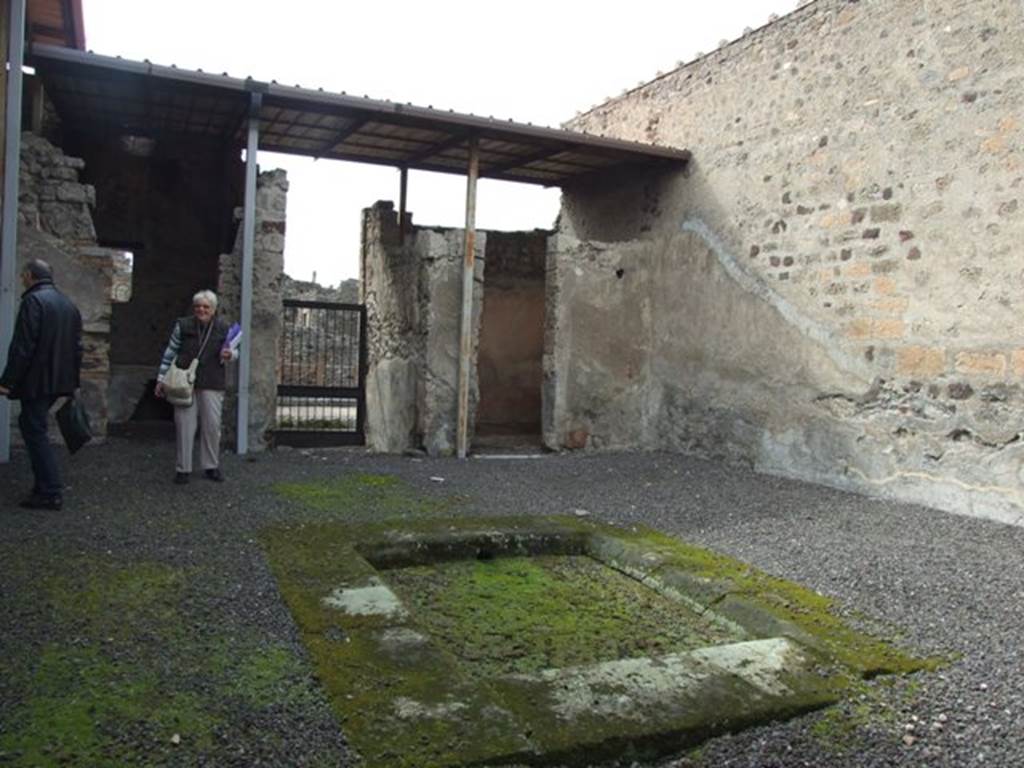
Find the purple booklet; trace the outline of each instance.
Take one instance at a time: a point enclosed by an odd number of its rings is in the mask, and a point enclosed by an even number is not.
[[[236,351],[241,341],[242,333],[241,329],[238,323],[234,323],[230,327],[227,334],[226,339],[222,347],[222,350]]]

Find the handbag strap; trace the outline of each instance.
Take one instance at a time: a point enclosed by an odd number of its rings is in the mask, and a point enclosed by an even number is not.
[[[215,318],[211,318],[210,322],[208,325],[200,347],[193,361],[197,367],[200,363],[201,357],[210,338],[215,320]],[[198,325],[198,320],[195,321]]]

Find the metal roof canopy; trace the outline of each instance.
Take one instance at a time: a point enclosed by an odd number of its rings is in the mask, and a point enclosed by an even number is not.
[[[566,186],[620,167],[679,167],[691,157],[688,151],[604,138],[586,134],[330,92],[132,61],[49,45],[33,44],[27,63],[37,68],[62,119],[75,126],[122,135],[157,137],[168,134],[224,139],[241,145],[245,143],[251,93],[261,93],[259,150],[465,175],[469,160],[471,137],[479,142],[479,177],[551,186]]]
[[[406,170],[413,169],[467,175],[467,192],[458,383],[457,456],[465,459],[468,449],[468,389],[471,360],[471,321],[474,269],[476,182],[478,177],[552,186],[581,184],[614,170],[681,167],[690,158],[690,152],[463,114],[257,81],[107,57],[66,48],[34,44],[28,62],[36,67],[63,121],[86,131],[99,131],[109,135],[159,138],[166,135],[202,137],[247,146],[241,275],[241,322],[243,331],[239,370],[237,449],[242,455],[248,451],[248,430],[256,170],[258,150],[395,166],[401,169],[401,212],[405,210]]]

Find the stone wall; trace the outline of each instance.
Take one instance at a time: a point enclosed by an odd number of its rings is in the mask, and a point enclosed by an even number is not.
[[[417,418],[425,350],[419,291],[420,264],[402,247],[396,213],[391,203],[379,202],[362,213],[361,291],[367,312],[367,388],[366,441],[368,447],[378,452],[397,453],[420,445]]]
[[[31,133],[22,134],[19,202],[18,243],[18,273],[27,261],[37,258],[48,262],[53,269],[56,284],[78,307],[82,315],[84,349],[81,390],[96,434],[106,435],[108,416],[108,399],[111,308],[116,300],[116,285],[122,281],[118,274],[123,267],[120,253],[98,247],[92,217],[92,209],[96,201],[95,188],[78,180],[85,163],[80,158],[70,157],[44,139]]]
[[[277,375],[283,311],[282,290],[288,182],[285,171],[278,169],[258,174],[256,196],[251,339],[248,451],[260,451],[267,447],[276,417]],[[241,301],[242,219],[243,210],[239,207],[234,213],[238,224],[234,247],[231,253],[220,256],[218,290],[220,298],[220,314],[230,322],[239,322]],[[237,377],[233,371],[229,376],[229,392],[225,402],[224,421],[225,437],[233,444],[237,433]]]
[[[544,432],[550,445],[671,448],[742,460],[764,470],[1010,521],[1024,516],[1024,333],[1022,329],[1024,196],[1024,7],[1014,0],[820,0],[579,117],[571,126],[598,134],[685,147],[695,155],[687,171],[565,192],[561,231],[551,248]],[[598,327],[612,334],[621,354],[605,352]]]
[[[456,447],[458,358],[462,292],[463,230],[411,226],[410,214],[404,244],[400,240],[398,223],[392,202],[381,202],[363,212],[362,293],[368,316],[367,445],[376,451],[395,452],[422,447],[431,455],[452,455]],[[478,392],[475,370],[487,233],[477,232],[472,332],[474,337],[470,394],[470,431],[472,435]]]

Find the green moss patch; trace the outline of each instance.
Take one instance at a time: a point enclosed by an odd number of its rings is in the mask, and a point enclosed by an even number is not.
[[[411,488],[392,476],[361,473],[351,473],[329,481],[308,483],[277,483],[272,488],[278,495],[302,505],[343,519],[365,521],[383,519],[435,517],[449,511],[461,501],[456,497],[440,498],[425,498],[415,493]]]
[[[837,701],[855,680],[889,671],[914,671],[932,665],[846,627],[823,597],[738,562],[646,530],[626,530],[568,518],[461,519],[410,516],[403,520],[364,524],[323,522],[267,530],[262,538],[280,589],[296,620],[332,704],[367,766],[456,766],[512,763],[589,765],[602,757],[650,756],[696,744],[717,733],[799,713]]]
[[[254,730],[263,714],[283,707],[307,708],[319,695],[304,659],[282,644],[262,642],[193,612],[194,589],[211,579],[202,570],[171,567],[153,562],[115,563],[108,556],[63,558],[59,574],[37,579],[30,589],[37,604],[47,606],[49,640],[38,649],[22,648],[18,666],[5,668],[5,688],[17,703],[4,708],[5,724],[0,733],[0,764],[31,768],[68,765],[91,766],[222,764],[231,761],[230,753],[248,738],[268,739],[267,733]]]
[[[416,616],[420,627],[436,642],[449,649],[471,673],[486,677],[651,655],[659,655],[746,639],[744,634],[695,611],[586,556],[538,556],[449,561],[432,566],[420,566],[384,571],[385,581],[396,590]]]

